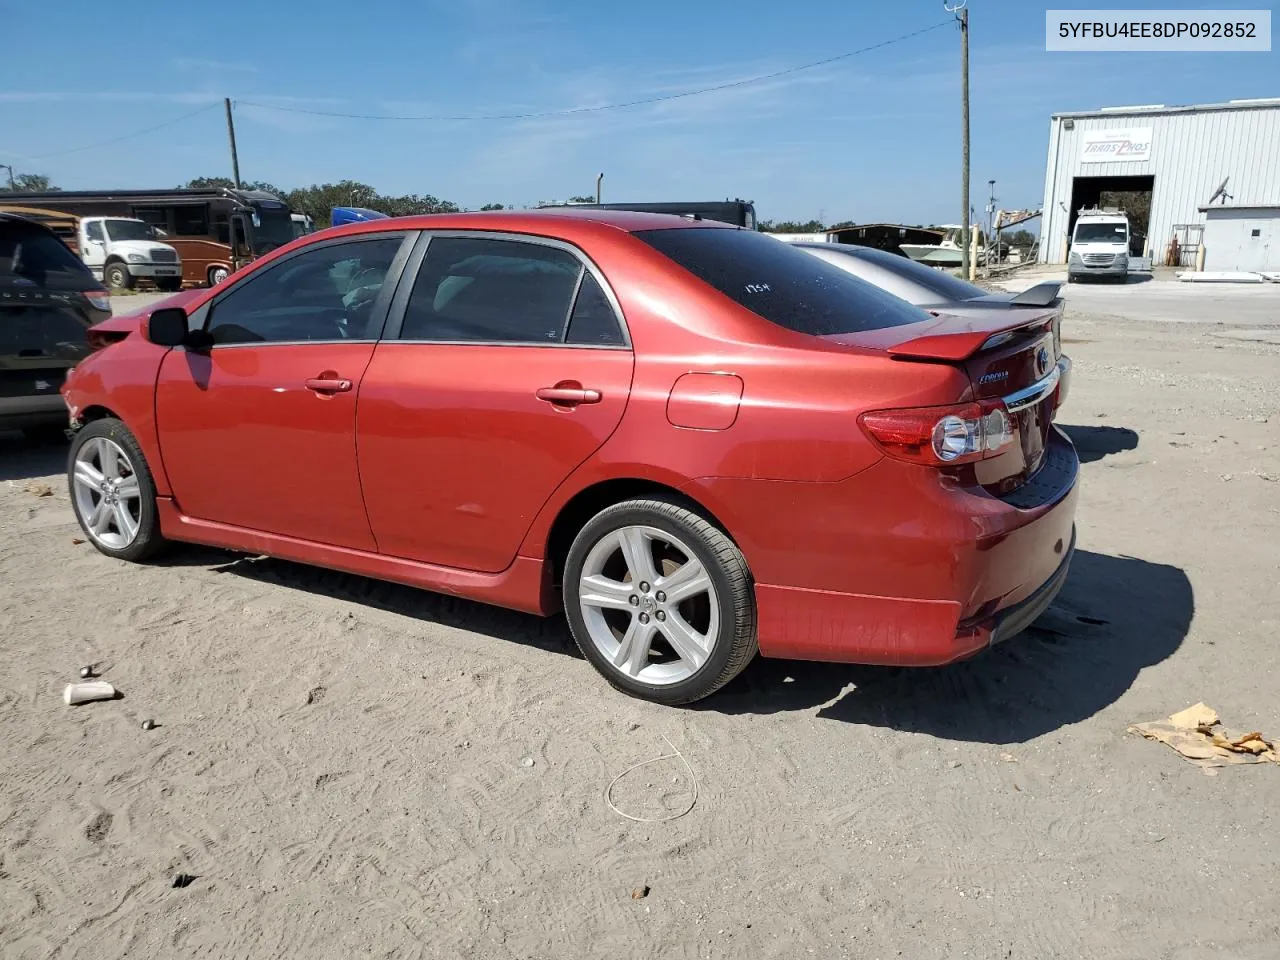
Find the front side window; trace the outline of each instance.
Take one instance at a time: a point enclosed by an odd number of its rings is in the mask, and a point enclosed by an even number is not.
[[[87,224],[85,228],[86,234],[89,239],[98,241],[105,242],[104,235],[101,223],[95,221]]]
[[[367,238],[315,247],[272,265],[237,284],[213,304],[207,327],[216,344],[362,340],[376,334],[369,329],[374,305],[404,239],[399,235]]]
[[[408,301],[401,332],[401,339],[431,341],[547,344],[563,342],[583,266],[570,252],[548,245],[522,241],[475,238],[436,237],[431,240]]]
[[[641,231],[634,234],[680,267],[761,318],[793,331],[814,336],[840,335],[915,323],[932,319],[928,313],[820,259],[762,233],[726,228],[691,227]]]

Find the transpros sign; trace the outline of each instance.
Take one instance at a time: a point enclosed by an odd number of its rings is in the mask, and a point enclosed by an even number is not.
[[[1081,157],[1081,162],[1111,162],[1146,161],[1150,159],[1152,132],[1151,128],[1136,128],[1116,130],[1092,131],[1084,133]]]

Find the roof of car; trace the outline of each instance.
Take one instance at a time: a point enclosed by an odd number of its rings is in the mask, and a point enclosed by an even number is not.
[[[0,211],[0,222],[12,222],[31,226],[48,231],[49,227],[37,219],[6,211]]]
[[[831,250],[864,259],[890,263],[895,262],[889,258],[907,259],[898,254],[878,248],[846,243],[820,242],[804,241],[793,245],[798,246],[819,249]]]
[[[310,236],[332,236],[400,228],[431,230],[451,229],[507,231],[536,233],[561,230],[572,223],[600,225],[627,232],[695,227],[735,229],[745,229],[734,225],[714,220],[645,212],[595,209],[577,209],[568,207],[527,210],[486,211],[409,216],[356,222],[326,229]]]

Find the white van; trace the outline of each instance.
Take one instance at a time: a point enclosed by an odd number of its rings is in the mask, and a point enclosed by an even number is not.
[[[1088,209],[1081,210],[1072,235],[1068,258],[1068,282],[1075,282],[1086,276],[1101,276],[1120,279],[1121,283],[1127,279],[1130,236],[1129,220],[1123,211]]]

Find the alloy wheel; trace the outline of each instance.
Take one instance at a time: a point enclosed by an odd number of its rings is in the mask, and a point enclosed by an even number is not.
[[[720,638],[720,606],[712,577],[693,551],[678,538],[653,526],[631,525],[608,532],[592,547],[583,564],[578,590],[581,613],[592,643],[614,668],[633,680],[654,685],[670,685],[688,679],[706,663]]]
[[[142,501],[139,480],[134,464],[119,445],[104,437],[92,437],[76,451],[73,476],[74,506],[87,532],[100,545],[116,551],[126,548],[137,538],[141,524]]]

